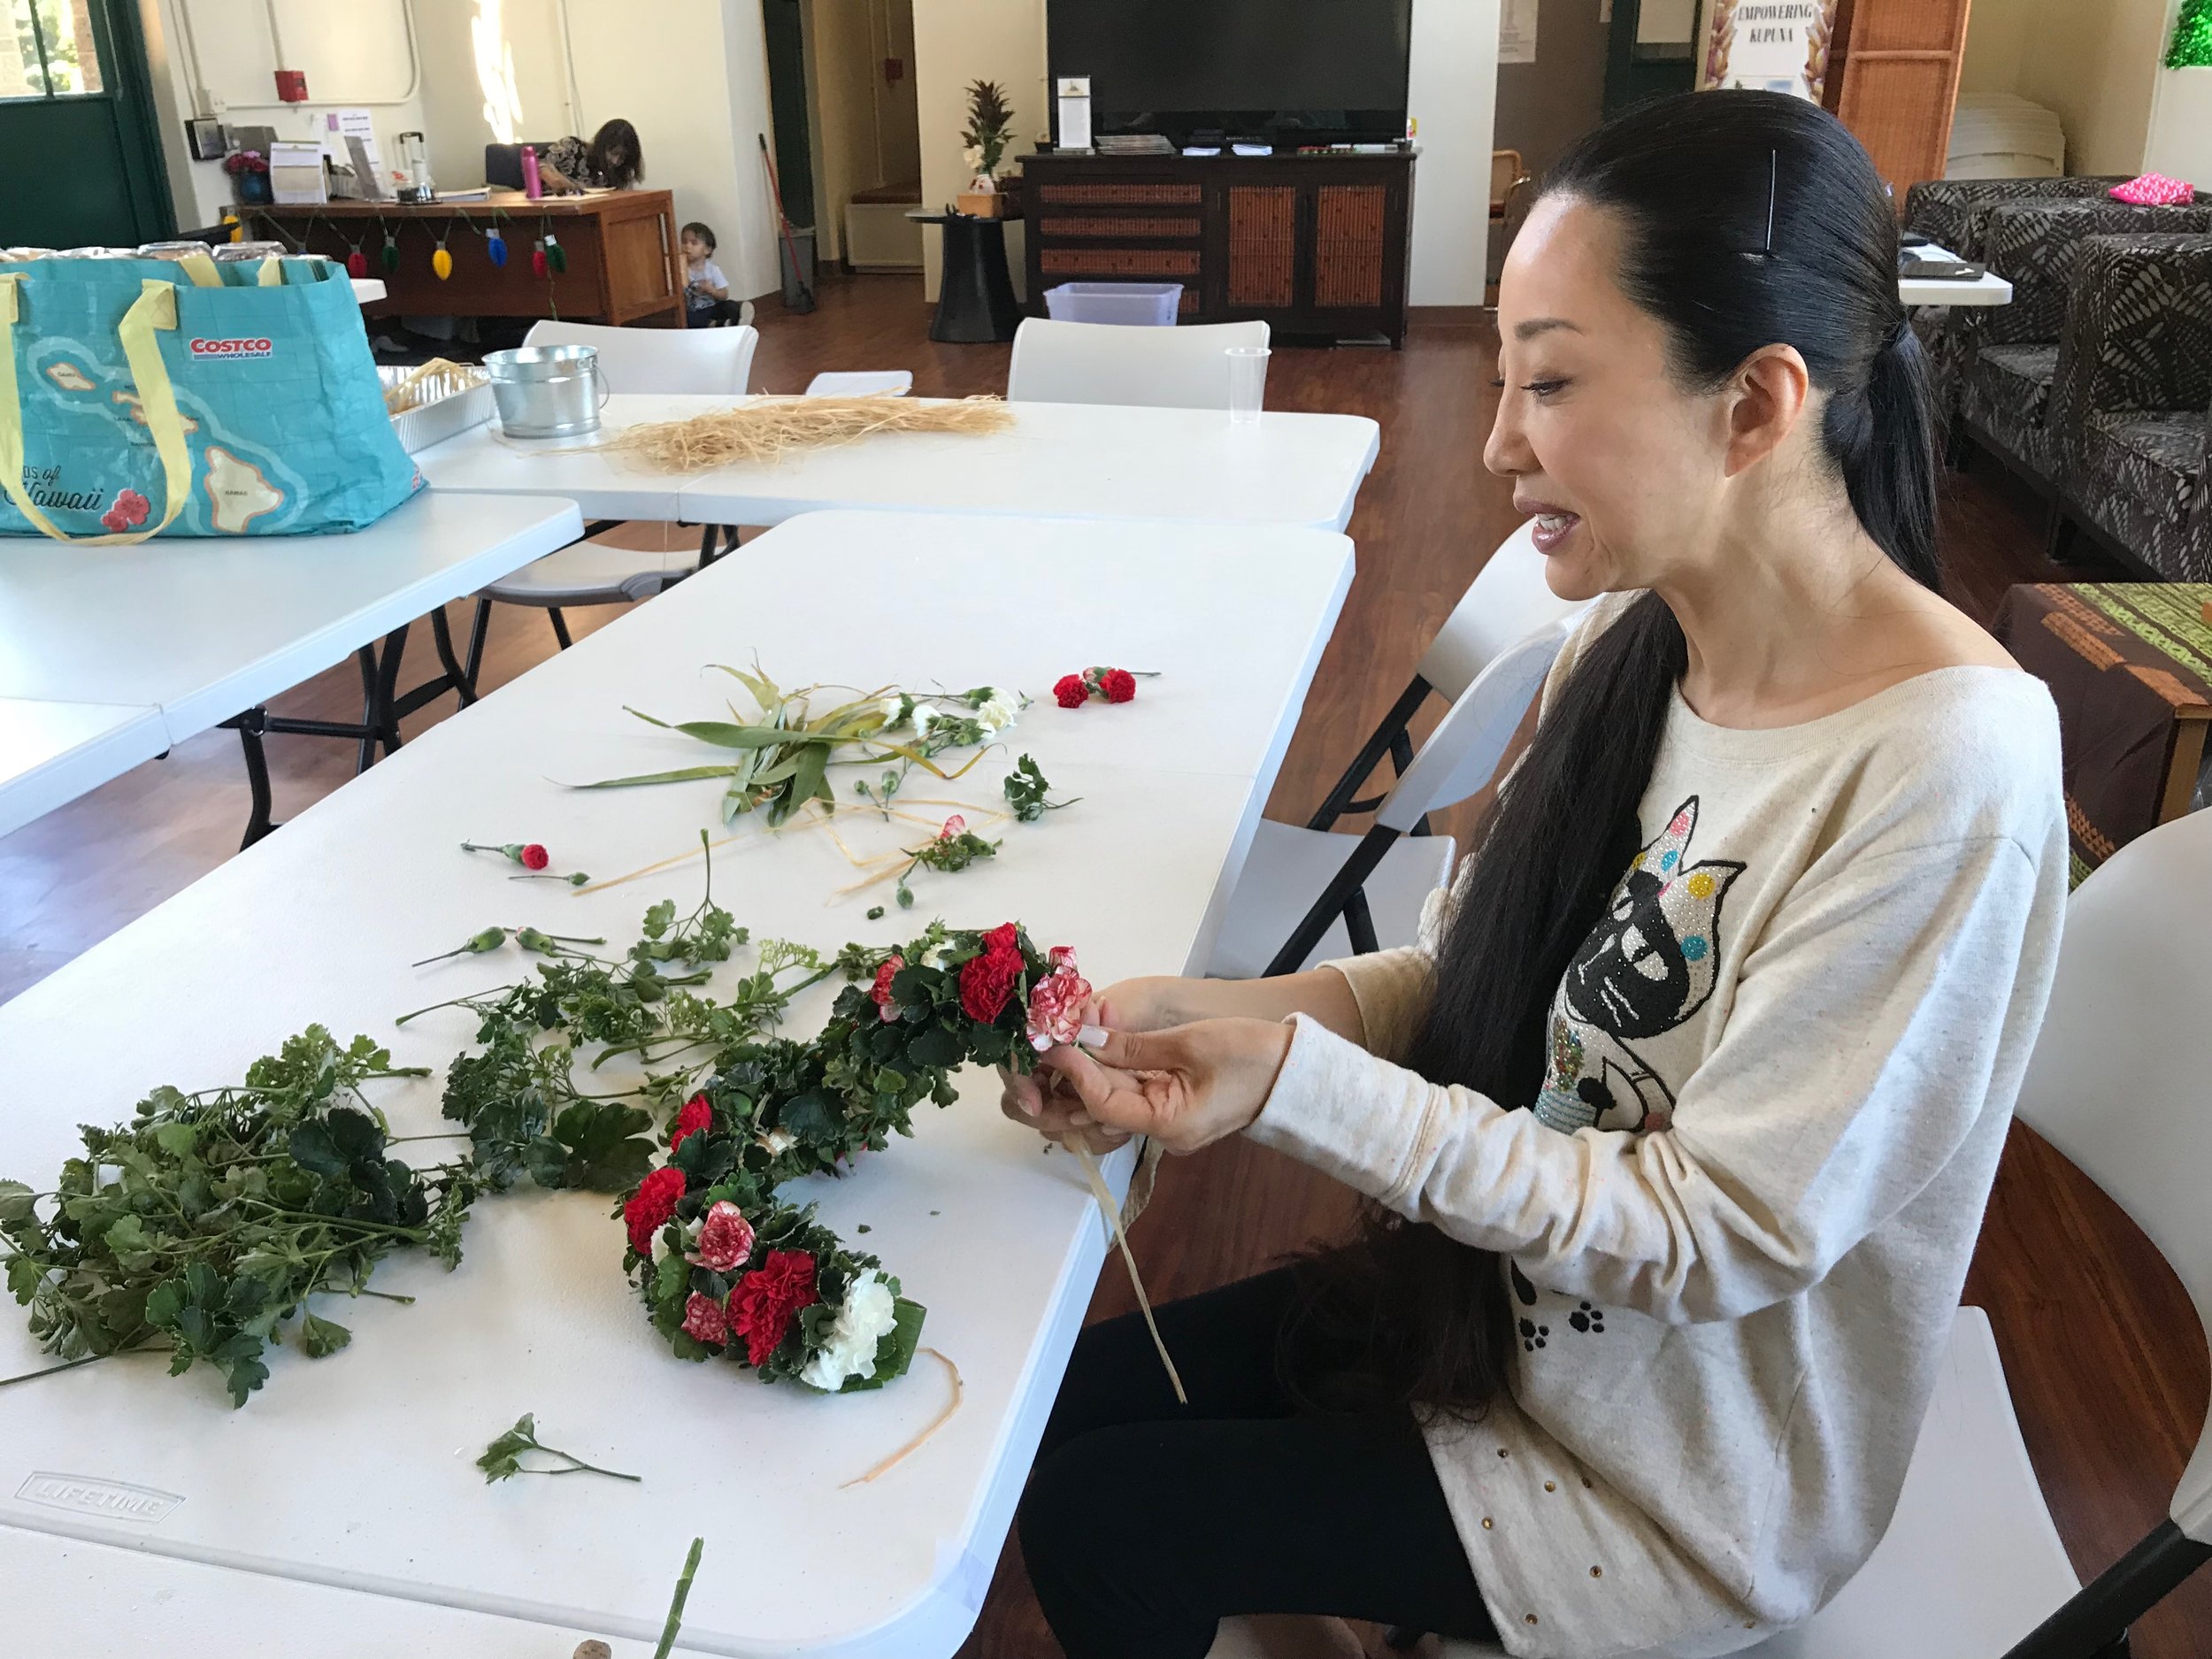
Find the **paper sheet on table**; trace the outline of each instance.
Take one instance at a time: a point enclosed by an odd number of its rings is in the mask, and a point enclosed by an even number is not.
[[[354,165],[349,141],[358,139],[366,150],[368,159],[380,183],[382,177],[382,161],[374,134],[371,111],[362,108],[334,109],[325,112],[324,151],[334,164],[344,167]]]

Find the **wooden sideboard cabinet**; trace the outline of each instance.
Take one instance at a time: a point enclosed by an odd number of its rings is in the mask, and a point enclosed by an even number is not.
[[[1180,320],[1195,324],[1262,319],[1279,335],[1385,336],[1397,348],[1405,337],[1415,151],[1383,154],[1197,157],[1035,154],[1023,157],[1028,311],[1044,316],[1046,289],[1071,281],[1175,281],[1183,284]]]

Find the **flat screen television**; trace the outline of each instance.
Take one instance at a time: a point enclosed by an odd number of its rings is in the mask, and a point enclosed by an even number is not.
[[[1048,52],[1053,77],[1089,76],[1092,86],[1092,124],[1094,134],[1156,133],[1181,145],[1201,132],[1279,144],[1393,142],[1405,136],[1411,0],[1048,0]]]

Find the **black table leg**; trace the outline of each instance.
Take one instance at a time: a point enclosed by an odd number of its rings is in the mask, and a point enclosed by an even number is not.
[[[943,252],[940,303],[929,335],[933,342],[959,343],[1010,342],[1020,321],[1019,307],[1013,292],[1006,259],[1003,220],[945,214],[927,220],[942,226]]]
[[[250,848],[276,827],[272,818],[273,797],[264,741],[268,711],[259,705],[219,724],[240,733],[250,793],[250,819],[241,843],[241,850]]]

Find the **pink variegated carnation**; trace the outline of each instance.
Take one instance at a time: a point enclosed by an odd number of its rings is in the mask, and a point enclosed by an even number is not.
[[[1054,971],[1032,988],[1029,998],[1027,1032],[1032,1046],[1040,1053],[1057,1044],[1072,1044],[1083,1025],[1086,1007],[1092,994],[1091,985],[1079,973],[1073,948],[1056,947],[1048,954]]]
[[[720,1200],[709,1207],[695,1248],[686,1258],[694,1263],[726,1274],[742,1265],[750,1258],[755,1244],[755,1231],[734,1203]]]
[[[905,965],[902,957],[894,953],[879,966],[871,995],[878,1008],[879,1021],[890,1024],[899,1018],[899,1010],[891,989],[894,979]]]
[[[694,1293],[689,1297],[680,1328],[684,1333],[703,1344],[718,1347],[726,1345],[732,1336],[724,1303],[702,1294]]]
[[[953,841],[966,831],[966,822],[964,815],[956,813],[949,816],[942,826],[937,838],[941,841]]]

